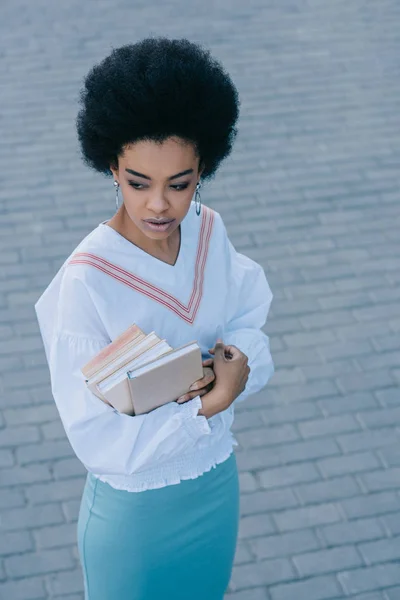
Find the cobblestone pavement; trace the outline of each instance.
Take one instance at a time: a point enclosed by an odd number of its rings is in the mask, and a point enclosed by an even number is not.
[[[400,4],[394,0],[338,0],[174,1],[112,0],[86,1],[3,0],[0,11],[1,52],[0,325],[1,414],[0,419],[0,561],[0,599],[5,600],[82,599],[82,580],[75,543],[76,521],[85,473],[66,440],[51,394],[41,341],[32,306],[67,254],[88,231],[112,214],[114,202],[113,182],[88,171],[80,162],[74,128],[78,91],[85,72],[114,47],[154,33],[204,42],[223,61],[239,87],[242,100],[241,128],[235,151],[213,183],[203,190],[203,200],[222,213],[235,246],[264,265],[275,297],[268,326],[277,371],[266,390],[239,407],[235,426],[242,492],[240,540],[228,600],[395,600],[400,598],[400,399],[399,392],[400,370],[400,174]]]

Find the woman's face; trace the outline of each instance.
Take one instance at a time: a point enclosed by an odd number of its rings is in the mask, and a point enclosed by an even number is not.
[[[111,168],[115,180],[119,182],[124,204],[124,209],[132,222],[143,234],[152,239],[159,240],[167,238],[177,228],[188,212],[195,189],[201,175],[199,168],[199,158],[196,153],[194,145],[179,138],[170,137],[160,144],[153,141],[142,141],[126,146],[118,161],[118,169]],[[159,225],[155,224],[153,220],[159,220]]]

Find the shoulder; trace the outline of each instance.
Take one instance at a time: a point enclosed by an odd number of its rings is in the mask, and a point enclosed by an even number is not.
[[[200,226],[201,230],[205,231],[209,230],[212,235],[214,239],[221,241],[227,240],[227,231],[221,215],[218,211],[206,205],[202,205],[201,220]]]
[[[91,232],[75,249],[71,254],[65,264],[64,281],[65,286],[73,284],[78,281],[85,287],[89,289],[93,287],[97,288],[99,277],[102,285],[109,280],[102,277],[102,273],[108,273],[110,269],[116,269],[119,265],[123,267],[126,260],[126,250],[112,229],[101,222],[98,227]],[[129,254],[130,265],[133,265],[135,257]]]

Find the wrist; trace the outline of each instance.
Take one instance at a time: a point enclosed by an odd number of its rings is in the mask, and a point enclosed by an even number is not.
[[[226,394],[224,396],[216,387],[202,397],[201,396],[202,406],[198,413],[199,416],[205,416],[206,418],[210,418],[216,414],[225,410],[230,406],[231,402],[227,399]]]

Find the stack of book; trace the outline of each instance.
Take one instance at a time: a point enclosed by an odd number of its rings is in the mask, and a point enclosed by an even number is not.
[[[81,369],[87,385],[91,391],[103,401],[122,413],[129,415],[137,415],[145,413],[177,399],[188,391],[192,384],[203,377],[201,349],[195,341],[176,349],[172,348],[165,339],[161,339],[153,332],[146,334],[134,323],[111,343],[104,348]]]

